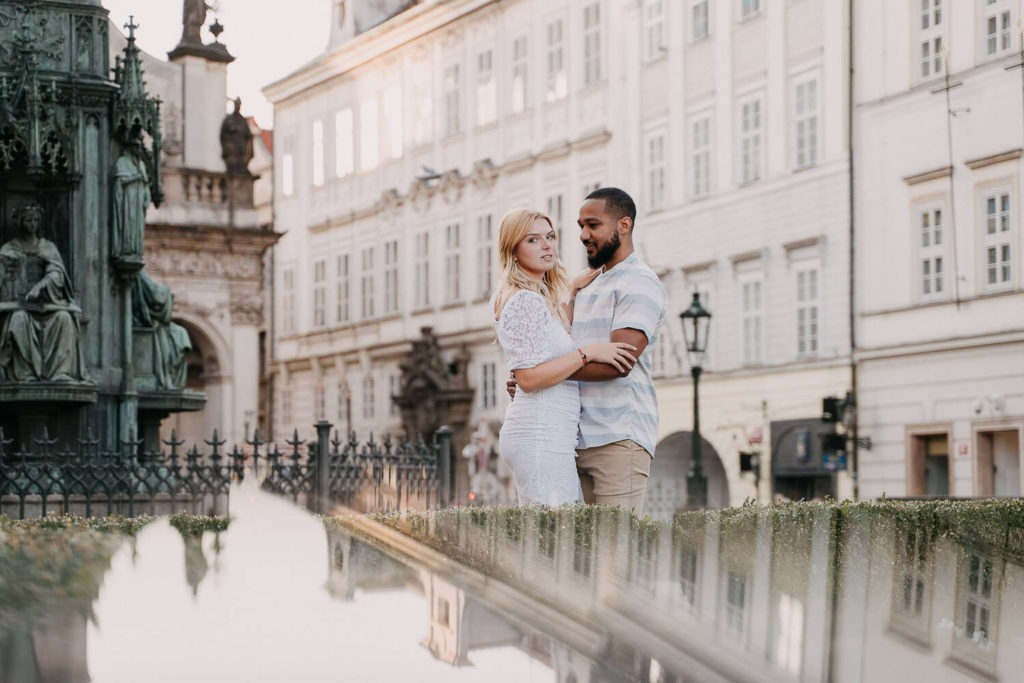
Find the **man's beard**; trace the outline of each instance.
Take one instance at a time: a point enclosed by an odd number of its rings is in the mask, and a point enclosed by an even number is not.
[[[588,265],[592,268],[598,268],[604,266],[612,257],[621,244],[621,241],[618,232],[613,232],[612,237],[604,244],[598,247],[592,256],[588,256]]]

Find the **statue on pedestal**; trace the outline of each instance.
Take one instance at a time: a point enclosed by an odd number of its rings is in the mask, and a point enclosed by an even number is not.
[[[241,100],[237,97],[234,101],[234,112],[225,116],[220,129],[220,141],[222,149],[222,155],[228,174],[236,174],[249,175],[248,166],[254,155],[253,138],[248,122],[240,112]]]
[[[0,247],[0,364],[0,380],[72,382],[86,380],[84,363],[79,343],[79,327],[77,317],[82,311],[75,301],[69,277],[57,248],[52,242],[39,236],[43,215],[42,207],[33,201],[14,209],[10,218],[21,233]]]
[[[154,373],[157,385],[160,389],[177,390],[184,388],[187,372],[187,355],[192,346],[186,329],[172,322],[173,295],[169,286],[157,283],[143,270],[138,273],[133,282],[132,300],[133,326],[152,329],[154,334]]]
[[[124,148],[114,167],[113,178],[113,210],[114,224],[112,244],[112,254],[116,259],[142,261],[146,210],[151,200],[148,175],[140,141],[133,138]]]
[[[206,14],[209,9],[209,5],[203,0],[184,0],[183,5],[183,32],[179,42],[182,44],[190,44],[201,45],[200,31],[205,21]]]

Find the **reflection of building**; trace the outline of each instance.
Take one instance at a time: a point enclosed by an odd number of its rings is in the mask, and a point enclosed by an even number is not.
[[[258,423],[259,331],[263,321],[262,282],[262,253],[274,242],[266,187],[272,176],[264,135],[255,137],[250,171],[266,175],[262,180],[229,174],[222,159],[220,130],[225,117],[227,64],[233,59],[220,43],[206,46],[178,47],[167,62],[142,53],[147,88],[162,99],[164,150],[162,173],[165,197],[159,208],[151,207],[147,215],[145,257],[147,271],[160,282],[170,285],[174,294],[174,321],[187,330],[193,347],[188,359],[187,388],[205,392],[208,400],[202,413],[177,413],[162,423],[162,438],[169,438],[171,427],[189,444],[210,438],[214,429],[230,442],[240,442]],[[120,54],[125,38],[111,25],[110,55]],[[258,195],[254,203],[253,181]]]
[[[1024,469],[1019,461],[1024,450],[1024,261],[1021,201],[1021,86],[1019,69],[1009,70],[1020,58],[1020,5],[1003,0],[980,2],[948,2],[860,4],[854,22],[858,26],[885,25],[887,30],[857,32],[857,150],[858,244],[868,245],[858,258],[860,402],[861,430],[872,439],[872,451],[863,460],[861,495],[1020,496],[1024,490]]]

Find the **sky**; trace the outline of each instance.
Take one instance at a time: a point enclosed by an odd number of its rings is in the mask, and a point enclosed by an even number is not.
[[[242,102],[242,114],[254,116],[261,127],[271,128],[273,121],[272,107],[261,94],[262,87],[285,76],[319,55],[327,45],[331,0],[207,0],[216,9],[207,14],[206,27],[217,17],[225,29],[219,38],[236,60],[228,66],[227,79],[228,100],[240,95]],[[161,59],[178,44],[182,29],[182,0],[101,0],[118,26],[123,26],[131,15],[135,16],[137,42],[141,49]],[[204,27],[203,42],[211,42],[213,37]]]

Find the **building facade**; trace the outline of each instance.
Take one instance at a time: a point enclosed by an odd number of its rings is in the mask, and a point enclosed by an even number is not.
[[[885,26],[883,31],[858,30],[856,63],[857,193],[858,358],[861,431],[871,437],[871,450],[862,457],[862,495],[1019,496],[1024,489],[1020,459],[1024,446],[1024,279],[1022,272],[1021,165],[1022,134],[1021,3],[1007,0],[929,1],[922,3],[856,2],[855,26]]]
[[[275,310],[271,366],[275,438],[321,417],[360,432],[401,431],[401,415],[391,398],[401,389],[400,363],[424,326],[433,328],[447,360],[468,349],[468,382],[475,391],[469,424],[500,420],[506,405],[503,362],[487,302],[497,278],[496,238],[501,215],[512,206],[534,206],[552,216],[559,231],[561,256],[572,273],[586,265],[573,223],[583,196],[600,185],[622,186],[637,199],[636,239],[639,253],[661,276],[669,296],[666,328],[654,352],[662,423],[648,511],[661,517],[684,505],[693,394],[678,317],[696,290],[714,316],[701,404],[711,504],[722,506],[778,491],[788,496],[851,495],[849,479],[808,461],[772,469],[772,422],[820,417],[821,398],[849,390],[847,15],[818,0],[787,2],[519,2],[397,3],[373,18],[336,2],[330,44],[320,58],[264,90],[275,106],[276,222],[285,234],[275,251]],[[738,469],[741,452],[761,455],[760,481]]]

